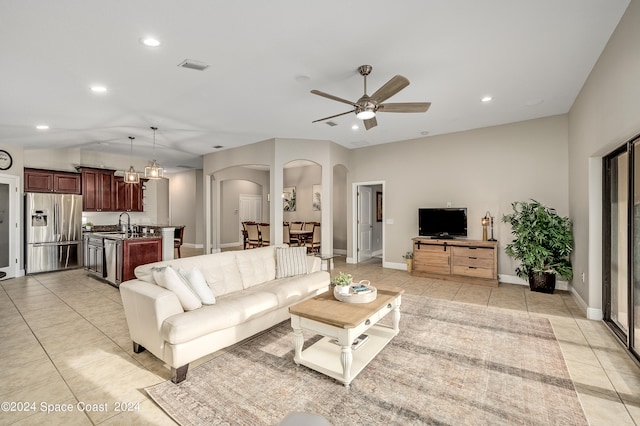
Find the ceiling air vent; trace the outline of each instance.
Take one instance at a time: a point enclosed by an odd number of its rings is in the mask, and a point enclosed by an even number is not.
[[[184,61],[177,65],[180,67],[192,69],[200,71],[206,70],[209,66],[209,65],[202,62],[197,61],[189,59],[185,59]]]
[[[335,126],[339,125],[338,124],[332,121],[327,121],[326,124],[332,127]]]

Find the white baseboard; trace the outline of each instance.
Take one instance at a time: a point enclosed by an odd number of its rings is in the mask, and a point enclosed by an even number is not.
[[[183,246],[186,247],[190,248],[199,249],[204,248],[204,245],[202,244],[184,243],[183,242]]]
[[[599,321],[603,319],[603,313],[602,309],[598,308],[590,308],[586,302],[582,298],[575,290],[572,286],[570,291],[574,299],[582,311],[586,315],[586,319]]]
[[[347,251],[346,249],[335,249],[334,247],[333,252],[336,255],[345,255],[346,257]]]
[[[243,243],[241,242],[233,242],[231,243],[222,243],[220,244],[220,248],[236,247],[241,246],[242,246]]]
[[[503,274],[499,274],[498,281],[502,283],[507,283],[519,285],[529,286],[528,281],[524,280],[520,277],[511,275]],[[555,288],[559,290],[569,290],[569,283],[566,281],[556,280],[556,284]]]
[[[406,271],[407,270],[407,266],[406,262],[402,263],[396,262],[383,262],[383,267],[391,269],[402,270]]]

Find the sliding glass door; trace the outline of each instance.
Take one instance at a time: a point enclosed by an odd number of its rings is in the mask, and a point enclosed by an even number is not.
[[[604,319],[607,324],[637,357],[640,344],[640,293],[640,137],[637,137],[604,158],[604,192],[603,196],[604,238],[604,266],[603,273]]]

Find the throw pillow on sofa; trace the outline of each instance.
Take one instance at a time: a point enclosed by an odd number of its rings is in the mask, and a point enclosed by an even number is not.
[[[215,295],[207,283],[201,271],[194,266],[191,270],[181,269],[178,270],[180,274],[187,282],[192,291],[196,294],[204,305],[212,305],[216,303]]]
[[[307,247],[278,247],[276,250],[276,278],[284,278],[298,275],[307,274]]]
[[[165,266],[167,267],[153,268],[152,271],[153,277],[158,285],[175,293],[185,311],[195,310],[202,307],[202,301],[196,296],[182,276],[175,269],[170,266]]]

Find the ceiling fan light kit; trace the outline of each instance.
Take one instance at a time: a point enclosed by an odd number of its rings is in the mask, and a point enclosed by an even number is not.
[[[417,102],[385,104],[383,102],[396,94],[410,84],[408,79],[400,75],[394,76],[371,96],[367,96],[367,84],[366,79],[372,70],[372,65],[362,65],[358,68],[358,72],[364,77],[364,95],[356,102],[352,102],[348,100],[313,89],[310,93],[353,106],[353,110],[316,120],[312,121],[314,123],[327,120],[354,112],[358,118],[364,121],[366,131],[377,126],[376,113],[381,112],[412,113],[426,112],[431,104],[428,102]]]
[[[153,159],[150,165],[145,167],[145,178],[152,179],[159,179],[163,177],[163,172],[164,172],[163,168],[159,165],[155,159]],[[153,131],[153,155],[155,158],[155,138],[157,127],[150,127]]]

